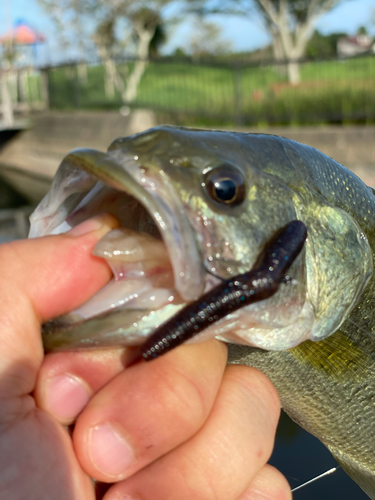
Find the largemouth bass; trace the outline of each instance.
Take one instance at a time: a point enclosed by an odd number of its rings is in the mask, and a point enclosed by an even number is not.
[[[46,350],[85,348],[110,345],[137,345],[187,304],[215,287],[223,280],[247,271],[253,267],[266,243],[281,228],[296,218],[305,224],[308,236],[303,250],[290,267],[287,279],[271,297],[231,313],[198,335],[195,342],[213,336],[229,343],[230,362],[255,366],[267,374],[278,390],[284,410],[298,423],[325,443],[347,473],[375,500],[375,462],[374,449],[375,427],[375,345],[373,335],[375,288],[372,272],[375,243],[375,197],[373,191],[352,173],[315,149],[275,136],[200,130],[162,126],[131,137],[118,139],[103,153],[93,150],[75,150],[66,157],[57,173],[50,192],[31,217],[31,237],[63,232],[96,213],[107,211],[118,217],[121,227],[105,236],[96,246],[95,254],[107,259],[116,277],[97,295],[78,309],[45,325],[42,331]]]

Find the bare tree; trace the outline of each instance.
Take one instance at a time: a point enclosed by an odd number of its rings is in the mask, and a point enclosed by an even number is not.
[[[133,0],[95,0],[104,2],[107,5],[112,2],[113,6],[106,19],[98,27],[95,34],[94,41],[100,51],[101,57],[104,62],[109,82],[112,82],[120,93],[122,100],[126,103],[132,102],[136,97],[139,84],[149,62],[150,44],[155,34],[157,27],[161,25],[162,21],[162,8],[172,0],[153,0],[151,1]],[[126,86],[122,80],[111,57],[112,48],[115,46],[115,22],[122,18],[126,20],[133,36],[135,43],[135,58],[133,70],[129,75],[127,73]]]
[[[75,2],[76,6],[74,14],[72,21],[72,27],[74,31],[77,42],[77,46],[79,57],[79,63],[77,67],[77,71],[79,80],[81,84],[87,84],[88,82],[87,66],[86,59],[86,41],[84,35],[84,28],[83,30],[84,19],[81,10],[81,4],[80,0],[72,0]]]
[[[198,12],[202,15],[217,13],[224,13],[245,16],[254,16],[254,7],[261,16],[265,28],[271,35],[273,42],[273,51],[276,60],[280,61],[285,60],[289,61],[287,68],[288,78],[291,84],[298,84],[300,79],[298,60],[305,55],[307,44],[313,33],[316,22],[323,15],[332,9],[343,0],[215,0],[185,0],[188,10]]]
[[[121,92],[122,88],[122,81],[117,71],[115,63],[112,54],[112,50],[115,43],[115,34],[114,36],[115,21],[111,15],[109,18],[105,19],[97,25],[96,29],[92,37],[92,39],[97,48],[98,54],[103,63],[105,74],[105,95],[110,98],[115,97],[115,90],[116,86]]]
[[[318,18],[330,10],[341,1],[339,0],[256,0],[260,13],[264,16],[274,40],[278,44],[282,51],[284,58],[289,61],[287,66],[289,83],[298,84],[300,79],[298,60],[304,56],[307,44],[313,33],[315,24]]]
[[[130,17],[135,36],[137,40],[136,59],[133,71],[128,79],[126,88],[122,95],[124,102],[132,102],[136,97],[139,84],[149,62],[150,43],[155,34],[157,26],[161,24],[161,19],[160,10],[154,10],[145,6],[132,12],[129,17]],[[162,2],[160,2],[158,7],[161,7]]]
[[[77,40],[84,35],[84,40],[90,40],[95,44],[99,56],[103,63],[105,74],[105,92],[108,97],[114,97],[116,88],[125,102],[130,102],[135,99],[139,83],[148,64],[150,43],[155,33],[156,27],[162,22],[162,11],[164,6],[174,0],[39,0],[39,2],[51,16],[65,40],[67,39],[65,26],[72,23],[66,23],[66,19],[74,20],[73,26],[78,28],[75,38]],[[132,73],[128,75],[125,84],[115,64],[114,58],[120,46],[124,44],[124,40],[118,39],[116,35],[121,23],[125,38],[129,40],[129,33],[134,33],[136,61]],[[85,23],[85,19],[90,21]]]
[[[92,0],[38,0],[38,3],[42,6],[56,26],[61,48],[66,49],[73,47],[79,50],[81,58],[88,49],[88,45],[90,41],[89,31],[85,28],[84,17],[92,11]]]
[[[62,47],[67,48],[74,48],[78,53],[79,64],[77,68],[79,80],[83,83],[87,83],[87,73],[85,61],[85,56],[90,50],[94,46],[103,63],[105,91],[106,97],[113,98],[115,94],[116,80],[119,81],[112,54],[113,48],[116,42],[115,35],[115,25],[120,9],[124,10],[124,6],[130,3],[125,0],[38,0],[56,25]]]

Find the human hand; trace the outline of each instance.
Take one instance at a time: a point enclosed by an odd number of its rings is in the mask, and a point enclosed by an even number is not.
[[[279,402],[275,389],[264,375],[255,370],[239,366],[226,367],[226,346],[215,340],[181,347],[150,363],[132,363],[135,354],[129,349],[106,349],[88,352],[55,353],[44,356],[40,333],[41,323],[75,308],[89,298],[110,279],[110,271],[104,261],[90,255],[95,242],[117,224],[111,216],[101,216],[85,223],[73,233],[0,245],[0,500],[94,500],[95,489],[91,478],[112,484],[104,495],[104,500],[258,500],[291,498],[290,489],[284,477],[275,469],[265,464],[271,453],[279,411]],[[76,422],[72,436],[63,425]]]

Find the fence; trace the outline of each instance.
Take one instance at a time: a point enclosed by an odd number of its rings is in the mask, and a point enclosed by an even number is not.
[[[290,85],[287,80],[287,63],[276,64],[272,62],[249,64],[242,61],[215,61],[195,63],[189,60],[177,61],[167,58],[150,61],[140,82],[136,98],[132,102],[124,103],[119,91],[114,88],[109,92],[103,66],[99,64],[74,64],[51,68],[45,68],[43,74],[48,85],[48,98],[50,107],[54,109],[117,109],[126,104],[130,107],[153,109],[173,116],[177,122],[213,125],[217,124],[258,125],[308,124],[331,123],[373,123],[375,119],[375,55],[370,55],[340,60],[303,61],[299,63],[300,81],[299,85]],[[117,61],[116,66],[121,82],[125,86],[134,66],[134,61]]]
[[[48,77],[43,71],[30,67],[17,68],[0,69],[0,118],[3,128],[11,128],[15,126],[15,118],[23,117],[33,110],[37,109],[39,110],[48,107]]]

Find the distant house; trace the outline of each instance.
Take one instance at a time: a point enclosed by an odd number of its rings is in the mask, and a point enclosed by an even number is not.
[[[337,42],[337,55],[340,57],[350,57],[366,53],[375,53],[375,43],[373,38],[366,34],[361,34],[353,36],[347,36],[339,38]]]

